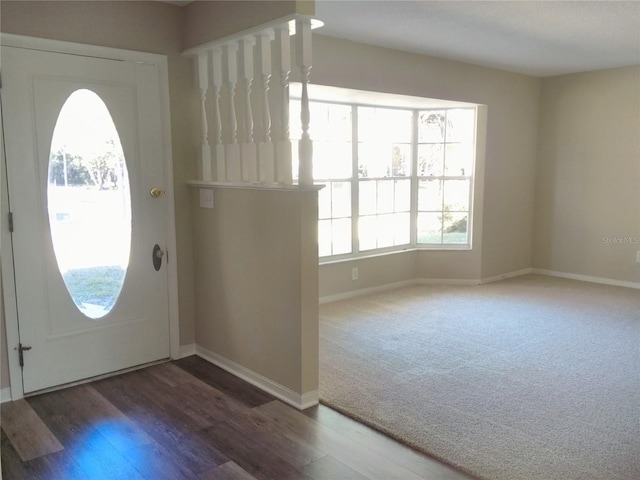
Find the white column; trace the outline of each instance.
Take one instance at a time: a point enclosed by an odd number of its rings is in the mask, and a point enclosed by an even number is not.
[[[228,135],[228,142],[225,146],[225,152],[227,179],[233,182],[237,182],[241,181],[241,164],[240,149],[237,140],[237,125],[235,105],[235,90],[238,72],[237,65],[237,54],[238,46],[236,42],[229,42],[224,47],[226,56],[227,70],[226,80],[228,88],[229,104],[229,119],[227,123]]]
[[[253,137],[253,114],[251,104],[251,87],[254,75],[253,52],[255,41],[254,37],[248,37],[241,40],[241,61],[239,70],[244,86],[243,140],[241,146],[242,170],[242,181],[253,183],[257,182],[257,149]]]
[[[279,75],[278,118],[278,134],[275,142],[276,164],[276,178],[278,183],[290,185],[292,180],[291,145],[289,123],[289,79],[291,58],[289,29],[288,23],[275,29],[275,55],[276,66]]]
[[[211,156],[210,147],[208,141],[208,129],[206,105],[206,97],[209,83],[208,80],[208,53],[206,51],[198,53],[198,70],[201,110],[200,129],[201,127],[201,162],[200,175],[202,180],[207,181],[212,181],[212,176]]]
[[[271,141],[271,119],[268,94],[272,68],[271,42],[274,31],[270,30],[257,35],[258,49],[258,53],[259,73],[261,81],[261,94],[262,98],[261,117],[261,136],[258,146],[258,178],[261,183],[275,183],[275,177],[274,152],[274,147]]]
[[[217,181],[223,182],[227,180],[224,147],[222,141],[222,126],[220,108],[220,94],[222,83],[222,50],[217,47],[211,50],[211,73],[213,96],[213,120],[212,143],[212,164],[215,165]]]
[[[312,161],[313,151],[313,145],[309,133],[310,115],[309,106],[308,91],[309,75],[311,67],[311,20],[306,18],[296,20],[296,62],[301,74],[302,93],[301,104],[301,116],[302,132],[301,139],[299,143],[299,185],[313,185],[313,165]]]

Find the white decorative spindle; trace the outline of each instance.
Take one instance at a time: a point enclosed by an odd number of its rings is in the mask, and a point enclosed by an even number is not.
[[[222,141],[222,126],[220,108],[220,94],[222,83],[222,50],[219,48],[213,48],[211,51],[211,72],[213,96],[213,133],[212,131],[213,142],[212,159],[216,166],[217,180],[223,182],[227,180],[224,147]]]
[[[280,86],[278,112],[279,113],[278,134],[275,144],[275,149],[277,161],[276,174],[278,183],[282,183],[288,185],[292,184],[291,146],[289,124],[289,79],[291,59],[289,26],[286,24],[275,29],[275,36],[276,64],[279,75]]]
[[[271,41],[273,33],[269,30],[257,36],[258,46],[258,51],[259,73],[261,77],[261,91],[262,97],[261,120],[261,138],[258,144],[258,178],[261,183],[275,183],[274,150],[271,140],[271,120],[268,91],[271,74]]]
[[[244,94],[243,141],[241,145],[242,171],[242,180],[251,183],[257,182],[257,150],[253,138],[253,114],[251,104],[251,87],[254,73],[253,56],[253,48],[256,40],[252,37],[248,37],[241,40],[241,55],[240,74],[242,78],[244,86]]]
[[[227,63],[227,77],[226,79],[228,87],[229,107],[227,127],[228,129],[228,142],[225,146],[225,152],[227,177],[229,181],[236,182],[241,181],[241,164],[240,149],[237,140],[237,125],[235,105],[235,90],[238,72],[237,67],[237,54],[238,46],[236,42],[231,42],[225,45],[225,51]]]
[[[306,18],[301,18],[296,21],[296,63],[300,70],[302,91],[301,100],[301,119],[302,133],[299,145],[299,185],[313,185],[313,167],[312,163],[313,149],[313,145],[309,134],[310,116],[308,92],[309,75],[311,67],[311,20]]]
[[[183,53],[196,61],[199,75],[201,150],[201,181],[236,182],[251,183],[254,188],[259,183],[273,189],[275,183],[289,187],[293,184],[289,112],[289,79],[292,67],[291,35],[295,34],[296,52],[294,66],[300,74],[302,90],[301,107],[302,134],[298,146],[299,168],[298,172],[299,184],[303,186],[313,185],[312,143],[309,132],[310,118],[308,88],[311,65],[311,30],[323,24],[311,17],[292,14],[267,23],[190,49]]]
[[[205,181],[212,181],[211,155],[210,148],[208,141],[208,130],[206,104],[206,97],[209,83],[208,80],[208,55],[206,51],[198,54],[198,70],[201,108],[201,119],[200,123],[201,129],[201,167],[200,171],[201,179]]]

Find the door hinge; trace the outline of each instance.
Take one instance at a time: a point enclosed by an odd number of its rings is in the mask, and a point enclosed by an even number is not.
[[[27,351],[32,349],[32,347],[21,344],[20,343],[18,348],[19,356],[19,363],[20,367],[24,367],[24,351]]]
[[[13,214],[12,212],[8,212],[8,224],[9,232],[12,233],[14,232],[14,223]]]

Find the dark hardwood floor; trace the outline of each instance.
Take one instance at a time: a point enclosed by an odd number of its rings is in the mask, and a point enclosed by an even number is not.
[[[300,412],[241,380],[197,357],[189,357],[178,361],[166,363],[90,383],[3,404],[1,408],[1,443],[3,479],[47,479],[64,480],[87,479],[159,480],[163,479],[240,480],[263,479],[291,480],[440,479],[467,479],[470,478],[324,406],[316,407]]]

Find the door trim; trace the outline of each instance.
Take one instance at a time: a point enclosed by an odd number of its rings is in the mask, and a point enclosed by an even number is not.
[[[178,291],[176,254],[176,241],[173,166],[170,121],[168,67],[167,57],[165,55],[66,42],[54,40],[2,33],[0,37],[0,45],[33,50],[151,64],[158,68],[159,74],[161,96],[163,151],[163,160],[166,176],[165,195],[167,199],[166,217],[167,221],[166,242],[170,260],[167,262],[168,286],[168,305],[170,348],[171,358],[180,358]],[[16,400],[24,397],[21,369],[17,352],[19,341],[18,317],[15,292],[14,269],[11,247],[11,236],[7,228],[6,218],[0,218],[0,255],[3,260],[1,273],[4,301],[4,317],[6,330],[8,363],[10,376],[11,399]],[[2,191],[2,211],[6,212],[6,177],[4,151],[2,148],[2,164],[0,193]],[[0,116],[0,128],[4,127]]]

